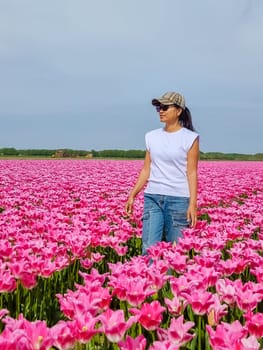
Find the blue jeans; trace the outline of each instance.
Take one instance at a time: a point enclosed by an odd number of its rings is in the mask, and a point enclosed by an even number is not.
[[[182,236],[182,229],[188,226],[187,215],[187,211],[189,204],[189,197],[179,197],[164,195],[144,193],[144,210],[142,220],[143,220],[142,239],[142,254],[145,255],[149,247],[160,241],[164,238],[168,242],[173,242],[178,240],[178,237]]]

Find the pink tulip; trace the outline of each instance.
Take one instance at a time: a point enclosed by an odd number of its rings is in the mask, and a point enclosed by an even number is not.
[[[246,322],[246,326],[250,334],[255,336],[258,338],[262,338],[263,336],[263,313],[260,313],[258,312],[254,314],[253,314],[250,309],[244,316],[245,316]]]
[[[130,305],[135,306],[139,306],[143,302],[144,302],[147,297],[156,293],[156,290],[151,286],[150,281],[145,278],[137,276],[138,277],[130,277],[123,275],[118,278],[111,277],[108,285],[114,288],[113,289],[112,293],[117,296],[121,300],[127,300]]]
[[[251,268],[250,273],[255,276],[258,283],[263,283],[263,272],[262,259],[258,259],[257,263],[255,267]]]
[[[209,325],[218,325],[222,317],[226,315],[228,311],[227,308],[228,308],[226,304],[221,304],[218,294],[214,294],[212,298],[213,302],[210,306],[208,310],[208,321]]]
[[[199,265],[201,266],[210,268],[216,266],[220,261],[221,255],[220,251],[216,250],[203,250],[201,254],[194,257],[194,261]]]
[[[20,261],[22,262],[18,262],[10,264],[10,267],[11,271],[15,278],[20,280],[22,285],[27,289],[31,289],[36,286],[37,282],[36,278],[36,274],[34,273],[30,267],[29,263],[25,261]]]
[[[127,254],[128,248],[127,246],[122,246],[118,244],[117,244],[113,246],[115,247],[114,248],[118,255],[121,256],[125,256],[126,252]]]
[[[75,322],[69,321],[59,321],[58,323],[53,326],[50,330],[51,334],[54,339],[54,341],[53,345],[60,350],[71,350],[73,346],[76,341],[77,333],[77,327],[75,326]]]
[[[120,341],[118,344],[120,350],[145,350],[146,346],[146,340],[143,335],[140,335],[135,338],[133,338],[129,336],[126,337],[126,340]]]
[[[153,263],[148,270],[147,273],[147,278],[149,282],[150,288],[151,288],[156,292],[159,290],[161,290],[169,279],[169,277],[165,272],[165,274],[159,270],[155,263],[158,261],[154,261]],[[166,272],[167,270],[169,268],[166,268]],[[152,266],[153,265],[155,266],[152,267]]]
[[[222,270],[223,275],[228,276],[232,275],[236,270],[238,265],[238,261],[236,260],[230,259],[226,260],[227,261],[221,260],[219,263],[219,265]]]
[[[5,323],[5,329],[1,335],[2,339],[9,339],[9,345],[15,345],[17,349],[47,350],[53,345],[54,339],[45,321],[40,321],[30,322],[23,318],[23,315],[19,315],[18,321],[6,316],[2,321]]]
[[[158,301],[154,301],[150,303],[146,303],[142,304],[141,309],[137,309],[133,308],[129,309],[130,312],[138,317],[138,322],[146,329],[150,331],[157,329],[157,328],[160,324],[162,320],[162,313],[164,312],[165,308],[161,306],[160,302]]]
[[[109,341],[114,343],[118,343],[124,337],[125,333],[137,319],[137,318],[133,317],[129,318],[129,319],[126,323],[124,316],[124,312],[125,311],[121,310],[114,311],[110,309],[108,309],[102,314],[97,319],[101,321],[101,326],[102,327],[98,328],[98,332],[103,332],[106,336]]]
[[[163,257],[163,254],[165,250],[170,248],[172,247],[172,243],[171,242],[167,242],[161,241],[162,242],[158,242],[154,245],[150,247],[149,247],[147,252],[149,256],[152,260],[157,260]]]
[[[81,266],[86,269],[88,270],[89,269],[92,267],[94,262],[92,260],[88,259],[82,259],[80,262]]]
[[[262,294],[260,293],[255,293],[254,291],[250,290],[243,291],[241,290],[237,290],[236,301],[237,305],[241,310],[245,312],[251,310],[255,309],[257,307],[258,303],[262,301]]]
[[[191,305],[193,312],[198,315],[203,315],[207,313],[210,307],[213,303],[213,294],[209,292],[198,290],[200,291],[193,291],[193,292],[189,294],[185,293],[183,295],[187,301],[189,305]]]
[[[155,260],[151,262],[151,263],[147,268],[146,272],[146,276],[150,278],[152,276],[157,274],[158,275],[162,275],[168,280],[171,277],[169,276],[164,276],[166,275],[169,268],[169,265],[167,261],[163,260]]]
[[[3,260],[6,261],[10,260],[13,254],[13,249],[10,243],[11,242],[5,241],[0,241],[0,255]]]
[[[74,319],[77,314],[82,313],[88,312],[95,316],[100,312],[105,309],[109,306],[111,300],[111,296],[108,290],[101,287],[94,291],[89,288],[89,286],[80,286],[76,292],[68,291],[68,293],[62,297],[61,295],[57,295],[59,300],[61,309],[65,315],[72,319]]]
[[[168,329],[167,333],[168,335],[168,339],[178,346],[182,346],[189,342],[194,336],[193,334],[187,333],[192,327],[194,327],[195,323],[190,321],[184,323],[184,319],[183,316],[181,316],[176,319],[177,318],[172,318],[170,326]]]
[[[149,350],[179,350],[179,347],[171,342],[172,341],[155,341],[149,348]]]
[[[90,314],[88,313],[83,314],[81,313],[77,313],[75,317],[75,323],[74,321],[75,326],[76,338],[79,342],[83,343],[87,343],[92,337],[98,333],[98,329],[97,331],[96,326],[98,319]]]
[[[115,281],[126,276],[129,278],[138,278],[138,276],[141,278],[150,278],[156,274],[157,276],[166,274],[168,268],[167,263],[161,260],[156,260],[149,264],[150,260],[149,256],[135,256],[130,260],[123,263],[118,262],[114,264],[108,262],[108,265],[111,271],[111,279]]]
[[[172,292],[174,295],[180,296],[184,293],[188,293],[188,295],[193,287],[193,284],[183,275],[178,277],[177,278],[172,276],[170,279],[170,283]]]
[[[139,279],[135,278],[134,280],[130,279],[126,291],[126,299],[130,305],[134,306],[138,306],[149,296],[155,294],[156,290],[155,290],[149,286],[149,282],[145,279]]]
[[[196,285],[203,289],[207,289],[209,287],[214,286],[217,280],[218,280],[219,272],[216,271],[214,267],[208,267],[200,266],[196,264],[188,266],[188,272],[187,272],[183,275],[190,281]]]
[[[251,335],[253,336],[251,336],[247,338],[242,338],[240,342],[240,348],[237,350],[259,350],[260,348],[260,344],[257,340],[255,336]]]
[[[0,320],[8,314],[10,312],[6,309],[1,309],[0,312]]]
[[[235,303],[236,299],[236,291],[233,282],[227,279],[219,279],[216,284],[216,288],[217,292],[223,301],[225,301],[228,305],[232,305]]]
[[[182,273],[184,272],[186,268],[186,264],[187,258],[185,255],[181,254],[174,250],[171,249],[169,250],[164,251],[163,256],[164,259],[167,260],[167,261],[171,268],[177,272],[181,272]]]
[[[79,274],[82,278],[83,276],[84,282],[85,284],[89,284],[92,286],[100,286],[104,283],[106,278],[108,275],[108,273],[101,274],[94,268],[92,268],[89,274],[79,271]]]
[[[211,347],[212,345],[213,350],[231,349],[235,350],[239,350],[240,348],[240,342],[242,338],[246,337],[247,333],[247,332],[242,326],[239,321],[235,321],[231,324],[228,324],[223,322],[217,326],[215,330],[210,326],[207,325],[206,328],[209,335],[210,341]]]
[[[171,300],[167,298],[164,298],[165,303],[168,309],[169,313],[173,315],[174,316],[178,316],[182,314],[187,304],[186,300],[182,300],[180,299],[176,296],[173,296],[175,297]]]
[[[1,271],[0,269],[0,293],[11,292],[13,292],[16,288],[17,286],[15,278],[12,276],[8,270],[6,271]]]

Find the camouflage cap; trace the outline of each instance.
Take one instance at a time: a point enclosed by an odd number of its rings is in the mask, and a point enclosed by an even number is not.
[[[156,98],[152,100],[152,104],[155,106],[157,106],[161,104],[166,105],[174,105],[174,104],[182,108],[183,109],[185,109],[185,99],[181,94],[174,92],[167,92],[159,98]]]

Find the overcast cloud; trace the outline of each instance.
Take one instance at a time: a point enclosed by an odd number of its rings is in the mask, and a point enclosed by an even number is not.
[[[263,153],[262,131],[263,124],[263,0],[135,0],[131,1],[115,0],[44,0],[0,0],[0,147],[30,148],[112,149],[144,149],[144,135],[146,131],[162,126],[151,104],[151,99],[169,91],[177,91],[183,94],[192,113],[194,125],[200,134],[202,152],[214,151],[246,153]]]

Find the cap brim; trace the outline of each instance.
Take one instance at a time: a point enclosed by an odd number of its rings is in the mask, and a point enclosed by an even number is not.
[[[172,105],[174,104],[170,101],[169,100],[160,98],[158,99],[157,100],[156,98],[152,100],[152,104],[153,106],[157,106],[161,104],[166,105]]]

